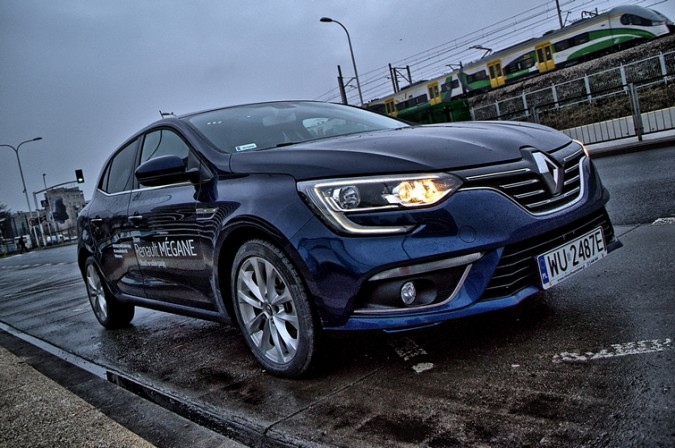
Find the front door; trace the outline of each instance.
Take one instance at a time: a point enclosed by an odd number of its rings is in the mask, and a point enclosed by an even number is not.
[[[209,309],[213,309],[212,288],[210,281],[210,271],[206,265],[211,253],[200,243],[198,222],[196,212],[195,186],[187,182],[157,187],[145,187],[141,185],[131,194],[128,219],[133,225],[133,242],[136,255],[143,276],[146,294],[150,300]],[[142,146],[140,163],[164,155],[176,155],[184,159],[187,169],[194,155],[185,141],[174,130],[160,129],[146,134]]]

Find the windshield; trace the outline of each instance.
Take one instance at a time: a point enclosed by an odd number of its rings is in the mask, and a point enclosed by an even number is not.
[[[370,131],[401,128],[408,126],[400,121],[358,108],[328,103],[312,102],[275,102],[232,107],[196,114],[185,118],[216,147],[223,152],[230,153],[264,150],[317,139]]]

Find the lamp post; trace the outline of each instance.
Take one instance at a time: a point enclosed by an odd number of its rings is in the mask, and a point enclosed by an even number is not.
[[[31,142],[38,141],[42,139],[42,137],[37,137],[32,139],[21,142],[16,148],[10,145],[4,144],[0,145],[0,146],[9,147],[15,152],[18,164],[24,192],[26,199],[29,213],[32,213],[29,198],[26,187],[25,182],[24,176],[20,159],[19,154],[19,150],[22,145],[26,143]]]
[[[327,17],[322,17],[319,21],[326,23],[330,23],[332,22],[338,24],[345,32],[347,36],[351,57],[353,65],[354,73],[356,81],[358,93],[359,93],[360,105],[364,105],[363,98],[360,83],[358,75],[357,68],[355,60],[351,41],[349,33],[345,26],[340,22],[331,18]]]

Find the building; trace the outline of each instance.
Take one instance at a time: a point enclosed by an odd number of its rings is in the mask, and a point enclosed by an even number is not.
[[[78,187],[72,188],[54,188],[50,189],[45,192],[45,208],[48,212],[47,214],[49,223],[53,226],[56,233],[68,236],[76,236],[76,229],[77,217],[80,211],[85,205],[85,201],[83,193]]]

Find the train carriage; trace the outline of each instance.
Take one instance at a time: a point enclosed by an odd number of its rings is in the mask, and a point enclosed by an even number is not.
[[[637,6],[629,5],[612,8],[607,12],[578,21],[559,30],[548,32],[544,36],[527,40],[468,64],[457,70],[434,79],[413,84],[392,95],[371,102],[366,107],[394,116],[422,123],[453,121],[468,119],[468,111],[462,111],[468,106],[460,99],[473,94],[486,92],[516,81],[580,62],[614,51],[668,34],[673,31],[673,23],[657,11]]]

